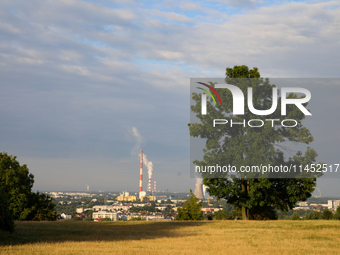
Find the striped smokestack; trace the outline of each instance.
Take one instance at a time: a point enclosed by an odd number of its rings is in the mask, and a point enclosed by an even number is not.
[[[143,151],[141,150],[140,165],[140,181],[139,188],[139,192],[142,192],[143,188],[142,190],[143,181],[142,183],[143,177]]]
[[[148,191],[151,192],[151,178],[149,178]]]
[[[156,181],[154,181],[154,192],[156,192]]]

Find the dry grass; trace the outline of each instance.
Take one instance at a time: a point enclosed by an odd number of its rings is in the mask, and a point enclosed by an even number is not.
[[[204,221],[200,222],[103,222],[99,223],[87,222],[16,222],[16,233],[10,234],[0,232],[0,254],[89,254],[93,255],[104,254],[230,254],[340,254],[340,221],[211,221]]]

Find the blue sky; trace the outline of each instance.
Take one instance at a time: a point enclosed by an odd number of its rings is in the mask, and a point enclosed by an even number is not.
[[[87,183],[92,190],[138,190],[139,166],[138,155],[132,151],[137,142],[131,131],[134,126],[144,138],[140,146],[154,164],[153,177],[160,190],[187,191],[194,186],[195,180],[189,178],[189,140],[187,124],[190,120],[189,107],[189,78],[194,77],[224,77],[225,68],[244,64],[250,67],[258,67],[263,77],[338,77],[339,64],[340,20],[339,1],[168,1],[82,1],[78,0],[52,1],[14,1],[0,2],[0,84],[1,88],[0,101],[0,132],[1,150],[17,156],[20,163],[26,163],[35,177],[34,190],[85,190]],[[322,194],[333,193],[332,188]]]

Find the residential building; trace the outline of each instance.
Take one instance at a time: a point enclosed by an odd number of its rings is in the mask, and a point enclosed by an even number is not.
[[[71,215],[67,213],[62,213],[61,216],[61,218],[67,220],[72,218],[72,215]]]
[[[118,221],[119,219],[119,213],[114,212],[102,211],[97,211],[99,212],[95,212],[92,214],[92,218],[94,219],[101,218],[103,219],[104,218],[109,218],[113,221]]]

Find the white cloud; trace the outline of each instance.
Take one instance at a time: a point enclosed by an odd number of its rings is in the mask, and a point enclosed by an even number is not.
[[[154,16],[158,18],[162,18],[172,22],[174,21],[179,22],[188,22],[193,21],[192,19],[184,15],[173,12],[162,11],[153,9],[149,10],[147,10],[148,15],[150,15]]]

